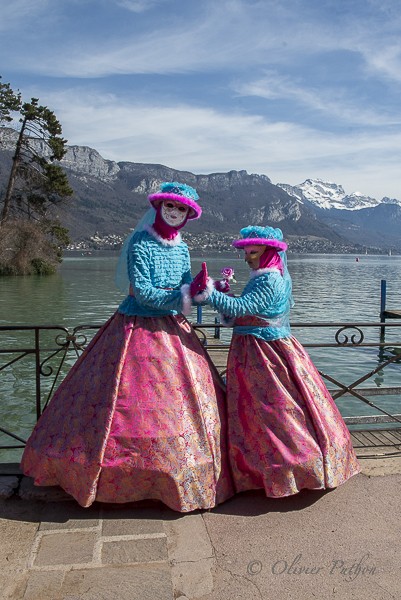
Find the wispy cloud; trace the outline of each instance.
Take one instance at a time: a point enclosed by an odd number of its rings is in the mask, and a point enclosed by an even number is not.
[[[169,0],[115,0],[118,7],[124,8],[135,13],[141,13],[150,10],[159,5]]]
[[[392,82],[401,83],[401,41],[399,41],[395,44],[387,44],[383,47],[374,49],[370,47],[363,49],[363,53],[366,60],[366,65],[371,74],[377,75]]]
[[[299,183],[307,177],[320,177],[341,183],[351,192],[357,189],[380,198],[385,195],[397,197],[401,182],[399,170],[399,150],[401,143],[401,133],[384,133],[379,131],[372,135],[364,132],[337,135],[324,133],[310,127],[305,127],[289,122],[269,122],[266,118],[193,107],[183,103],[169,106],[156,102],[149,104],[123,102],[113,95],[101,97],[76,90],[67,93],[57,94],[50,98],[62,123],[66,123],[64,134],[71,144],[88,145],[86,140],[91,140],[91,146],[98,150],[104,158],[119,161],[159,163],[178,169],[201,173],[246,169],[250,172],[267,174],[274,182]],[[359,185],[351,184],[355,179],[355,172],[364,173]],[[388,187],[382,186],[388,175]],[[380,169],[380,179],[376,176]]]
[[[0,54],[3,59],[3,80],[22,90],[24,97],[35,96],[55,111],[71,144],[91,145],[109,159],[161,163],[195,172],[238,169],[267,174],[276,182],[298,183],[308,177],[323,177],[372,195],[399,195],[400,130],[399,99],[401,76],[401,14],[398,0],[339,1],[335,0],[201,0],[57,0],[15,0],[3,3],[0,24]]]
[[[70,39],[60,39],[59,44],[54,46],[51,53],[44,45],[42,51],[25,52],[21,56],[18,50],[10,59],[15,67],[35,72],[41,75],[75,77],[103,77],[115,74],[133,74],[156,73],[163,74],[216,70],[229,67],[234,69],[249,64],[262,49],[261,37],[255,48],[248,42],[253,27],[257,26],[259,32],[254,31],[256,41],[262,33],[261,24],[252,25],[251,18],[238,9],[234,10],[231,2],[211,3],[207,1],[195,10],[196,14],[192,16],[178,13],[166,14],[160,21],[156,20],[152,29],[143,30],[138,22],[132,22],[132,29],[123,36],[114,34],[105,30],[103,34],[87,32],[85,40],[73,43],[77,35],[72,30]],[[263,61],[260,55],[259,62]]]
[[[365,63],[365,71],[400,80],[399,19],[387,16],[395,3],[388,2],[387,13],[372,4],[371,11],[340,11],[337,4],[331,1],[306,3],[295,0],[289,4],[285,2],[232,0],[187,2],[184,10],[177,10],[176,3],[165,0],[117,0],[113,3],[85,1],[86,10],[95,9],[98,27],[76,33],[75,21],[81,17],[78,10],[64,14],[61,10],[69,5],[65,2],[51,3],[46,0],[15,0],[2,16],[3,28],[7,27],[19,15],[21,19],[26,15],[38,38],[42,36],[43,46],[35,44],[28,49],[17,45],[10,54],[11,65],[43,75],[74,77],[103,77],[114,74],[207,72],[226,69],[232,71],[258,66],[275,69],[279,65],[291,66],[311,59],[331,52],[348,51],[358,53]],[[59,16],[60,35],[49,53],[48,39],[55,34],[41,25],[44,6],[54,17]],[[116,24],[126,25],[123,14],[118,16],[112,6],[122,7],[133,13],[129,28],[121,36],[121,27],[109,28],[108,19],[119,19]],[[142,26],[141,15],[157,6],[151,28]]]
[[[0,32],[11,32],[19,28],[32,22],[32,19],[40,18],[44,15],[45,11],[49,8],[50,0],[14,0],[11,2],[2,2],[1,5]],[[14,51],[19,52],[19,44],[15,43]]]
[[[354,125],[377,126],[401,125],[401,116],[397,107],[392,112],[390,108],[386,111],[362,106],[360,97],[354,97],[348,88],[337,86],[330,87],[330,83],[325,87],[316,87],[308,81],[303,84],[295,79],[288,76],[283,76],[275,72],[268,72],[262,78],[246,83],[238,83],[233,86],[237,93],[244,96],[253,96],[270,100],[284,100],[288,102],[294,102],[297,106],[301,105],[312,111],[318,111],[327,117],[334,118],[341,124],[348,123]]]

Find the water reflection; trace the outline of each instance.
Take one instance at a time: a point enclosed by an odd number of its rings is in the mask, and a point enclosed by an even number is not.
[[[114,278],[118,254],[103,256],[67,257],[56,275],[47,277],[0,278],[0,325],[52,324],[72,328],[80,324],[103,324],[117,308],[123,296],[115,287]],[[401,257],[361,257],[357,263],[354,256],[289,255],[288,264],[293,280],[295,305],[292,312],[292,322],[327,322],[378,321],[380,309],[380,280],[387,279],[388,307],[401,309]],[[368,383],[369,387],[400,384],[401,350],[391,345],[401,338],[399,329],[386,332],[387,348],[307,348],[319,369],[348,385],[395,355],[400,358],[375,374]],[[24,437],[28,435],[35,418],[34,384],[32,380],[32,356],[28,356],[0,373],[0,421],[9,424]],[[249,277],[249,269],[242,259],[233,254],[227,258],[206,258],[210,275],[217,279],[223,266],[233,266],[238,283],[232,285],[233,294],[239,294]],[[336,327],[318,330],[306,328],[294,329],[294,335],[305,345],[316,343],[335,343]],[[373,410],[354,398],[346,397],[338,399],[338,406],[344,415],[373,414]],[[25,332],[17,334],[8,332],[1,334],[0,347],[23,347],[32,343],[32,334]],[[401,412],[399,396],[379,399],[388,411]],[[379,331],[364,330],[365,341],[378,342]],[[204,307],[204,321],[213,322],[216,314],[211,308]],[[192,267],[195,274],[200,268],[204,257],[192,257]],[[51,350],[56,344],[47,334],[44,346]],[[224,330],[221,339],[228,344],[231,337],[231,330]],[[47,393],[51,384],[43,377],[43,393]],[[61,376],[76,358],[70,356]],[[0,353],[0,368],[8,359]],[[0,445],[5,443],[4,436],[0,435]],[[196,322],[196,309],[192,314],[192,320]],[[56,368],[56,357],[51,364]]]

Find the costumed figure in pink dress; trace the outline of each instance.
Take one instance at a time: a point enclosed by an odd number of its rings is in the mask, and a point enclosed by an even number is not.
[[[192,297],[202,298],[206,274],[202,271],[193,279],[191,275],[189,251],[179,232],[188,219],[195,219],[202,215],[196,190],[186,184],[168,182],[162,184],[159,192],[148,196],[152,207],[125,244],[122,259],[128,294],[117,311],[99,331],[71,369],[40,418],[27,443],[20,468],[40,486],[59,485],[85,508],[95,502],[122,503],[147,499],[160,500],[174,510],[182,512],[211,508],[233,495],[233,485],[228,466],[224,390],[218,374],[192,327],[183,315],[191,313]]]
[[[231,297],[215,288],[206,301],[222,314],[226,325],[231,320],[234,326],[228,360],[227,377],[227,390],[229,451],[236,491],[263,489],[268,497],[282,497],[294,494],[303,489],[320,489],[337,487],[360,470],[351,441],[350,434],[320,375],[304,348],[291,333],[289,317],[292,300],[292,283],[287,269],[285,251],[287,247],[280,230],[270,227],[250,226],[241,230],[241,238],[232,244],[245,250],[245,259],[251,269],[250,279],[240,297]]]

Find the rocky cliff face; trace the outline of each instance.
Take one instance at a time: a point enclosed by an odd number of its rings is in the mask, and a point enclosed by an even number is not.
[[[70,146],[61,163],[64,167],[82,178],[86,176],[97,178],[102,181],[111,181],[116,177],[120,170],[119,165],[113,161],[103,159],[97,151],[85,146]]]
[[[5,128],[0,128],[0,147],[2,151],[8,151],[12,152],[14,150],[16,141],[18,136],[18,133],[12,129],[4,127]]]
[[[309,197],[305,186],[292,187],[285,184],[273,185],[267,175],[249,174],[245,170],[197,175],[189,172],[176,170],[163,165],[112,161],[106,160],[95,150],[89,147],[69,146],[66,155],[61,163],[65,168],[75,195],[55,209],[55,213],[69,229],[73,240],[83,240],[95,235],[102,236],[126,235],[148,207],[147,195],[158,190],[161,181],[181,181],[197,188],[203,210],[202,219],[189,223],[186,229],[191,236],[201,235],[206,239],[217,239],[223,235],[236,235],[241,227],[250,224],[268,224],[281,227],[287,240],[304,240],[313,239],[319,246],[320,251],[326,251],[329,244],[331,249],[349,247],[347,227],[340,228],[335,218],[322,218],[323,209],[310,199],[312,189],[320,188],[320,204],[322,204],[325,192],[323,182],[309,186]],[[17,133],[9,128],[0,128],[0,192],[4,188]],[[330,194],[337,201],[342,187],[332,183]],[[38,151],[45,152],[45,148],[39,141],[32,141]],[[363,240],[363,228],[359,239]]]
[[[61,162],[62,166],[74,173],[79,177],[84,178],[87,176],[97,178],[103,181],[109,181],[115,177],[121,169],[116,162],[104,159],[96,150],[85,146],[68,146],[66,154]],[[10,128],[0,128],[0,150],[13,152],[18,134],[19,133]],[[49,156],[49,151],[48,146],[38,139],[33,139],[28,142],[38,153],[44,156]]]

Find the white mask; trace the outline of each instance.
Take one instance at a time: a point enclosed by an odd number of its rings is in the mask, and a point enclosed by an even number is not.
[[[163,200],[161,208],[161,216],[166,223],[170,226],[175,227],[182,225],[185,221],[187,217],[189,211],[189,207],[179,202],[171,200]]]

